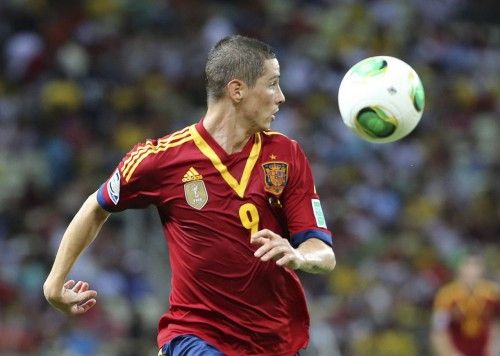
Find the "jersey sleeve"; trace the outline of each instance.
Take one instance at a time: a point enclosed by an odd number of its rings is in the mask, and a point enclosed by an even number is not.
[[[289,179],[282,197],[283,201],[283,206],[286,218],[292,246],[296,247],[309,238],[317,238],[331,246],[333,242],[331,233],[327,228],[326,221],[321,206],[319,197],[315,190],[312,172],[308,161],[303,151],[295,141],[292,141],[292,161],[290,165]]]
[[[156,205],[159,197],[159,186],[158,177],[155,173],[155,155],[150,155],[156,144],[156,140],[149,140],[145,143],[136,145],[121,161],[108,179],[99,188],[97,194],[97,199],[100,206],[104,209],[110,212],[117,212],[132,208],[143,208],[151,204]]]

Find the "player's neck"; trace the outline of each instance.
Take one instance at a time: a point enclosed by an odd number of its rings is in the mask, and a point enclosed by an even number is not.
[[[461,283],[465,286],[471,290],[474,290],[475,287],[481,283],[482,279],[467,279],[463,278],[462,280],[461,278]]]
[[[239,119],[234,110],[229,106],[228,106],[222,103],[218,104],[210,105],[204,118],[203,123],[204,128],[224,150],[227,154],[231,154],[239,152],[243,149],[248,140],[254,133],[242,124],[243,120]]]

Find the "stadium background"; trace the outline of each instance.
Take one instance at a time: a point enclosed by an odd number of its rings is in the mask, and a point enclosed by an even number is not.
[[[156,319],[167,306],[169,279],[165,247],[154,209],[115,214],[74,269],[73,278],[88,280],[99,293],[98,304],[90,314],[68,319],[47,306],[40,290],[65,227],[86,196],[94,191],[133,144],[147,137],[158,137],[198,120],[205,110],[203,70],[206,51],[221,37],[235,32],[264,39],[275,47],[282,67],[282,87],[287,99],[273,127],[300,141],[311,160],[328,223],[335,236],[338,267],[328,276],[303,275],[312,317],[311,345],[304,355],[429,355],[428,339],[432,299],[436,289],[452,276],[453,266],[468,241],[484,247],[490,277],[500,281],[500,126],[499,122],[500,68],[500,44],[499,7],[495,1],[436,0],[308,1],[81,0],[72,2],[43,0],[3,0],[0,4],[0,351],[1,355],[155,355]],[[389,54],[409,62],[421,76],[426,92],[426,111],[417,130],[401,142],[374,146],[357,139],[341,124],[336,101],[338,85],[348,67],[365,56]]]

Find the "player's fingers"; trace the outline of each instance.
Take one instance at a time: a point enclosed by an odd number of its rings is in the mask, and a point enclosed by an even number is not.
[[[89,289],[89,285],[88,283],[83,281],[79,281],[72,290],[76,292],[76,293],[80,293],[88,290]]]
[[[270,239],[262,237],[258,237],[254,238],[252,237],[250,242],[253,244],[260,245],[262,245],[269,241],[270,241]]]
[[[74,280],[68,280],[68,281],[64,283],[63,287],[67,289],[71,289],[74,286],[75,282]]]
[[[273,247],[270,245],[268,241],[266,241],[254,252],[254,256],[256,257],[260,257],[269,250],[269,249]]]
[[[287,254],[283,256],[283,257],[276,261],[277,266],[287,267],[293,269],[298,269],[300,266],[300,262],[298,257],[293,254]]]
[[[263,255],[260,259],[265,262],[266,261],[268,261],[274,258],[281,258],[283,254],[287,252],[288,251],[286,247],[287,246],[275,246]]]
[[[82,314],[86,312],[93,307],[96,303],[96,299],[91,299],[81,304],[77,304],[73,305],[71,309],[72,314]]]
[[[260,257],[270,250],[271,249],[281,244],[282,243],[278,240],[272,240],[266,239],[266,240],[262,245],[262,246],[257,249],[254,254],[255,257]]]
[[[251,236],[251,241],[257,240],[260,238],[265,238],[273,240],[279,237],[281,237],[268,229],[263,229]]]
[[[85,312],[87,311],[94,306],[97,302],[98,301],[94,298],[91,299],[84,303],[80,306]]]
[[[252,235],[250,239],[250,242],[253,243],[258,243],[258,242],[262,243],[262,241],[270,239],[265,236],[265,235],[262,231],[258,231],[258,232]]]
[[[79,292],[84,292],[88,290],[89,288],[89,284],[87,282],[83,282],[80,288]]]
[[[97,292],[94,290],[89,290],[77,294],[76,298],[75,299],[75,304],[80,304],[96,297],[97,296]]]
[[[290,254],[285,254],[285,255],[276,261],[276,264],[280,266],[284,266],[291,262],[294,258],[294,256]]]
[[[80,289],[83,283],[82,281],[78,281],[71,289],[75,292],[76,292],[77,294]]]

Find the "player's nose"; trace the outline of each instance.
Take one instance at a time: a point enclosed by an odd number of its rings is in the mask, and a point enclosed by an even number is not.
[[[282,91],[280,86],[278,86],[278,92],[277,99],[276,103],[279,105],[280,105],[286,101],[284,100],[286,100],[284,95]]]

